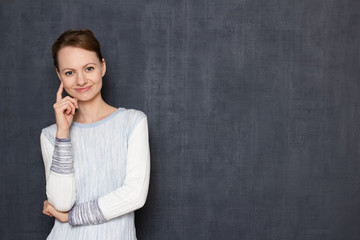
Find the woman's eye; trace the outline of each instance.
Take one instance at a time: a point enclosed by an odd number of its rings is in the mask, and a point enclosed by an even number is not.
[[[95,68],[93,67],[88,67],[87,66],[86,71],[91,71]]]
[[[70,76],[74,73],[71,71],[67,71],[69,72],[65,72],[65,75]]]

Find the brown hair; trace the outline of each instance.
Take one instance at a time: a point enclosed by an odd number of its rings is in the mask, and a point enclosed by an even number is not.
[[[61,48],[69,46],[72,47],[76,47],[95,52],[101,62],[103,58],[100,49],[100,45],[98,41],[95,37],[93,33],[93,32],[88,29],[80,29],[78,30],[68,30],[61,34],[54,43],[52,47],[52,54],[54,62],[55,67],[58,69],[58,64],[57,55]]]

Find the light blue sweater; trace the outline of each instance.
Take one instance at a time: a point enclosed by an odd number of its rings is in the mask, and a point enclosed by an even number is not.
[[[150,157],[148,139],[147,119],[145,114],[137,110],[120,108],[116,112],[98,122],[86,124],[72,122],[69,139],[56,139],[56,123],[43,129],[41,135],[41,146],[47,181],[47,194],[49,202],[56,208],[64,211],[69,210],[69,222],[65,223],[56,220],[53,228],[47,239],[85,240],[98,239],[110,240],[114,239],[133,240],[137,238],[134,223],[134,211],[144,205],[148,191],[150,167]]]

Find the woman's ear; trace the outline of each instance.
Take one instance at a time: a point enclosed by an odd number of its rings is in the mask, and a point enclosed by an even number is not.
[[[106,72],[106,63],[104,57],[102,60],[102,76],[103,78]]]
[[[59,79],[61,81],[60,73],[59,72],[58,68],[56,68],[56,72]]]

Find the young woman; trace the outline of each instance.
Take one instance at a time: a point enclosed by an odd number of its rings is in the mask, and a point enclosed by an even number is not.
[[[145,114],[137,110],[112,107],[103,100],[101,95],[102,79],[106,71],[106,65],[101,53],[99,43],[91,31],[86,29],[74,31],[70,30],[63,33],[54,43],[52,50],[56,72],[61,82],[56,95],[56,102],[53,106],[57,123],[43,129],[40,136],[42,155],[45,167],[47,200],[44,201],[43,213],[55,218],[54,226],[47,239],[79,239],[109,239],[136,239],[136,235],[134,223],[134,211],[142,207],[146,200],[149,184],[150,160],[147,119]],[[71,96],[62,97],[63,89]]]

